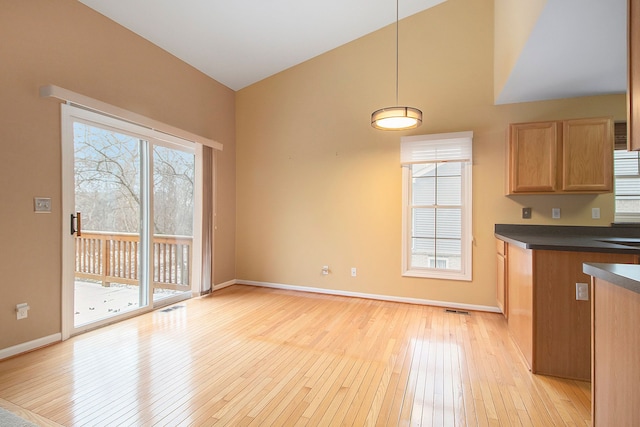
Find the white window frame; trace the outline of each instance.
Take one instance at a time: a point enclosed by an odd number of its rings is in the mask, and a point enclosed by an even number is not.
[[[617,205],[617,200],[619,196],[617,193],[618,188],[614,181],[614,207],[615,213],[614,222],[617,223],[640,223],[640,210],[632,213],[619,213],[615,208]],[[625,178],[640,179],[640,174],[638,175],[615,175],[614,179]],[[640,152],[629,152],[630,155],[635,155],[640,163]],[[614,152],[614,174],[616,169],[615,164],[615,159],[616,157]],[[626,153],[626,148],[622,150],[616,149],[615,151],[625,151]],[[637,195],[640,195],[640,187],[637,193]],[[629,196],[635,196],[636,194],[629,194]]]
[[[423,135],[401,138],[402,194],[402,276],[451,280],[472,281],[472,244],[473,240],[472,227],[472,146],[473,132],[458,132],[454,133]],[[460,162],[462,166],[461,211],[461,268],[457,270],[417,267],[411,265],[412,255],[412,180],[411,165],[425,163],[441,163],[450,161]]]

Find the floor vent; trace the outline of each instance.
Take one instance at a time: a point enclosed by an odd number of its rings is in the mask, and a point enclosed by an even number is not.
[[[470,313],[467,311],[451,309],[445,309],[444,311],[448,313],[452,313],[465,315],[469,315]]]
[[[158,311],[165,313],[185,307],[184,305],[179,305],[181,306],[175,306],[169,307]]]

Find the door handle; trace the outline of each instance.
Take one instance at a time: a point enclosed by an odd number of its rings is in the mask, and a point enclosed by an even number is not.
[[[72,214],[70,216],[70,229],[71,235],[76,234],[77,237],[80,237],[82,235],[81,230],[81,213],[76,211],[76,215]]]

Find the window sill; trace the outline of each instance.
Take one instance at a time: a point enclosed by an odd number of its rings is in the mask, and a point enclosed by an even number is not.
[[[422,270],[407,270],[402,273],[402,277],[409,277],[431,279],[456,280],[457,281],[472,281],[472,277],[471,273],[447,271],[443,271],[428,269]]]
[[[613,227],[618,227],[622,228],[626,227],[633,228],[639,228],[640,226],[640,220],[636,221],[638,222],[627,221],[621,222],[615,222],[611,223],[612,228]]]

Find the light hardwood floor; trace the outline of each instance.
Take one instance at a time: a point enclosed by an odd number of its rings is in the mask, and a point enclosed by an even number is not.
[[[246,425],[291,426],[377,425],[470,426],[480,425],[531,426],[590,425],[590,384],[534,375],[527,370],[509,335],[502,315],[474,312],[468,315],[445,312],[443,308],[234,285],[210,295],[176,304],[172,310],[160,310],[76,337],[44,349],[0,362],[0,406],[66,426],[169,426]]]

